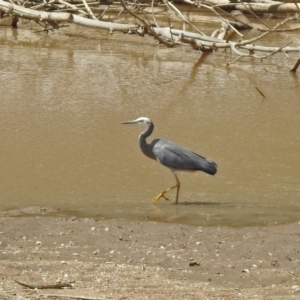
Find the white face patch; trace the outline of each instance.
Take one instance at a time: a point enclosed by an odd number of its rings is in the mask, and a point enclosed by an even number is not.
[[[137,119],[136,118],[136,122],[143,124],[150,124],[151,122],[151,120],[149,118],[145,117],[141,117]]]

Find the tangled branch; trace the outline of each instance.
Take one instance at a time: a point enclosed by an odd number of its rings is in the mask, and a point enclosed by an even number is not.
[[[205,3],[188,0],[180,0],[196,7],[200,7],[210,11],[220,20],[220,26],[210,36],[205,34],[194,25],[180,10],[174,3],[167,0],[163,0],[163,10],[178,19],[183,25],[183,29],[179,29],[172,26],[160,27],[155,17],[154,4],[153,0],[148,4],[135,2],[130,4],[124,0],[120,0],[121,5],[118,9],[119,15],[124,15],[123,22],[127,16],[129,21],[123,23],[102,21],[103,16],[112,8],[109,4],[100,9],[99,3],[92,0],[79,0],[77,5],[75,0],[70,3],[66,0],[53,0],[38,2],[18,1],[24,4],[19,5],[4,0],[0,0],[0,7],[1,17],[12,17],[12,26],[17,27],[19,18],[34,20],[43,27],[43,31],[55,30],[70,23],[107,30],[111,33],[118,31],[129,34],[136,34],[141,36],[150,35],[161,44],[171,48],[177,45],[190,45],[193,49],[205,52],[228,48],[237,56],[231,63],[235,62],[242,57],[251,57],[262,60],[279,53],[300,52],[300,45],[289,46],[296,41],[289,41],[282,46],[271,47],[254,44],[269,35],[282,30],[297,30],[300,26],[292,23],[300,18],[297,13],[282,20],[272,27],[258,17],[257,13],[264,11],[282,11],[283,7],[292,11],[299,11],[297,3],[283,3],[266,0],[262,3],[248,2],[231,3],[226,0],[206,0]],[[247,39],[241,31],[245,29],[258,28],[241,12],[246,10],[256,19],[260,20],[260,29],[261,33],[254,37]],[[149,8],[156,25],[151,24],[146,16],[145,8]],[[224,10],[240,8],[230,13]],[[298,69],[299,63],[295,63],[293,70]],[[192,31],[186,30],[186,24],[190,26]],[[234,40],[234,36],[238,36],[239,40]],[[132,25],[132,19],[137,23]],[[257,54],[261,52],[268,54]]]

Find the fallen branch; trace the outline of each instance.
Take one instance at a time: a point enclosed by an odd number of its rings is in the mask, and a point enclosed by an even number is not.
[[[91,300],[105,300],[107,299],[101,298],[90,297],[75,295],[68,295],[52,294],[40,294],[41,296],[55,298],[63,298],[74,299]]]
[[[68,288],[72,288],[73,286],[73,282],[65,283],[47,284],[41,284],[43,285],[35,284],[30,284],[21,282],[17,280],[15,280],[15,282],[25,287],[32,289],[57,289]]]
[[[86,1],[87,0],[82,0],[85,7],[91,17],[95,20],[97,20],[97,19],[91,10]]]
[[[292,43],[293,42],[290,42],[284,45],[285,46],[280,47],[275,51],[268,54],[260,58],[261,60],[264,59],[265,59],[273,55],[274,55],[279,52],[284,48],[288,46],[288,45]]]
[[[175,13],[175,16],[182,20],[183,20],[184,23],[183,24],[185,25],[185,23],[189,24],[194,30],[201,34],[203,34],[199,29],[186,19],[186,18],[180,11],[176,6],[169,1],[167,0],[163,0],[166,5],[169,9],[170,11]],[[185,26],[184,28],[185,31]]]
[[[152,36],[156,39],[161,43],[168,47],[174,47],[175,45],[172,38],[170,43],[168,40],[163,39],[158,35],[157,34],[153,27],[149,25],[146,21],[129,9],[126,5],[124,0],[120,0],[121,3],[125,11],[126,11],[131,15],[138,20],[144,25],[147,30],[147,33]]]
[[[297,4],[292,3],[278,4],[265,4],[255,3],[253,4],[246,3],[242,4],[236,4],[235,8],[244,12],[248,12],[252,11],[256,13],[288,13],[299,12],[299,8]]]
[[[265,98],[266,96],[261,92],[263,91],[259,91],[261,90],[256,86],[255,85],[256,90]]]
[[[76,6],[67,2],[68,1],[61,0],[57,0],[59,4],[61,4],[65,7],[67,7],[73,10],[75,10],[75,11],[84,15],[88,15],[87,14],[85,11],[81,10]]]
[[[139,28],[137,25],[125,24],[114,23],[88,19],[74,14],[61,12],[54,12],[38,11],[13,4],[0,0],[0,11],[20,17],[26,19],[42,21],[51,21],[72,23],[84,26],[92,27],[107,30],[111,32],[115,31],[119,31],[127,33],[135,30]]]
[[[166,38],[171,38],[178,37],[178,42],[181,38],[181,42],[196,43],[199,50],[204,47],[210,47],[211,50],[219,48],[231,48],[243,56],[250,56],[255,57],[253,54],[243,53],[237,50],[238,48],[242,49],[247,50],[251,53],[254,53],[254,51],[265,52],[280,52],[284,53],[293,52],[300,52],[300,46],[296,47],[268,47],[255,45],[251,44],[261,39],[275,30],[280,26],[298,17],[298,14],[287,18],[281,22],[276,25],[268,31],[263,33],[258,36],[251,39],[239,41],[240,42],[228,41],[195,33],[188,32],[167,27],[163,28],[153,28],[157,34],[165,37]],[[183,42],[182,37],[185,37]],[[262,57],[256,56],[258,58]]]
[[[232,30],[236,32],[239,36],[243,37],[243,34],[242,34],[230,24],[230,22],[223,18],[214,8],[207,5],[201,4],[198,5],[201,7],[203,7],[212,11],[216,16],[222,20],[222,22],[227,23],[228,26],[230,26]]]
[[[294,65],[291,69],[290,71],[292,72],[296,72],[296,71],[300,64],[300,56]]]
[[[261,1],[251,1],[254,2],[260,2],[258,3],[243,3],[243,4],[236,2],[231,2],[231,0],[206,0],[205,3],[213,7],[221,7],[226,10],[239,10],[245,12],[266,13],[295,13],[299,12],[299,4],[295,3],[286,3],[275,1],[267,1],[264,3]]]

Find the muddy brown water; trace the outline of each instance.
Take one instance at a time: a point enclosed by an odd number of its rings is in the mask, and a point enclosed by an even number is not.
[[[299,184],[300,154],[300,93],[299,76],[287,72],[297,56],[278,55],[261,62],[247,58],[229,66],[225,64],[236,57],[223,50],[207,56],[202,65],[197,65],[200,54],[186,47],[168,49],[163,46],[154,46],[152,40],[118,34],[111,37],[106,33],[74,26],[46,36],[42,33],[34,34],[21,26],[17,31],[7,27],[0,27],[0,69],[0,142],[0,210],[33,206],[49,206],[59,208],[62,213],[99,218],[117,217],[177,222],[203,226],[211,225],[246,226],[294,222],[300,219],[300,188]],[[170,202],[162,200],[153,205],[148,202],[161,191],[174,184],[174,178],[170,171],[140,153],[137,139],[144,126],[124,125],[119,123],[142,116],[151,117],[155,124],[155,131],[150,139],[163,136],[214,160],[220,166],[217,175],[211,176],[201,173],[179,173],[181,182],[180,205],[173,205],[175,194],[169,193]],[[282,34],[281,46],[295,36]]]

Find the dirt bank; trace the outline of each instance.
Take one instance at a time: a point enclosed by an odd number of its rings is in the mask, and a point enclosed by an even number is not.
[[[0,213],[0,299],[40,299],[45,295],[67,295],[77,298],[94,299],[268,299],[300,299],[300,255],[299,251],[300,223],[265,227],[233,228],[204,228],[175,224],[158,223],[149,221],[140,222],[117,219],[107,220],[97,220],[53,215],[49,209],[32,208],[24,211],[12,211]],[[19,284],[15,280],[32,286],[45,287],[67,283],[72,287],[61,289],[30,289]]]

